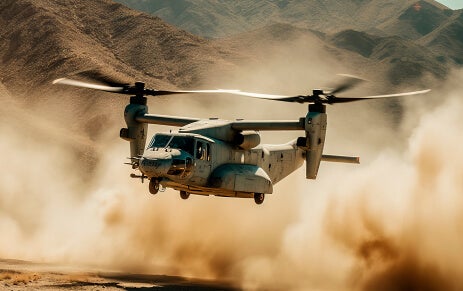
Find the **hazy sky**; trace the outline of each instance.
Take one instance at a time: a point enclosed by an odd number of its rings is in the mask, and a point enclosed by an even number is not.
[[[456,9],[462,9],[463,7],[463,0],[436,0],[439,2],[449,7],[449,8]]]

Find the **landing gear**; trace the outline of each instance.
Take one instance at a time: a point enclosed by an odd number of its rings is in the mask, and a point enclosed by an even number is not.
[[[189,198],[190,195],[191,194],[185,191],[180,191],[180,197],[185,200]]]
[[[259,205],[263,203],[265,198],[265,194],[263,193],[254,193],[254,199],[255,203]]]
[[[152,178],[150,179],[149,188],[149,192],[154,195],[155,193],[156,195],[159,191],[160,186],[159,181],[158,179]]]

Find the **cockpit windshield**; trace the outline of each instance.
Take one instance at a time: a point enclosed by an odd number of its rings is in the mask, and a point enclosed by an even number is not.
[[[188,152],[192,156],[194,152],[194,138],[186,136],[175,136],[163,134],[156,134],[152,139],[147,149],[166,148],[179,149]]]
[[[148,147],[149,148],[165,148],[167,144],[170,140],[172,137],[172,136],[161,134],[158,134],[154,135]]]

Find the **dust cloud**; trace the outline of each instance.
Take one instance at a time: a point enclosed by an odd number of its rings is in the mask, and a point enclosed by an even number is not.
[[[121,124],[113,125],[95,142],[99,158],[95,168],[82,169],[80,159],[71,146],[73,139],[64,141],[47,138],[46,134],[52,127],[37,129],[30,124],[20,122],[7,125],[9,110],[3,108],[0,129],[0,163],[2,167],[0,188],[0,257],[72,264],[132,272],[147,272],[215,279],[231,279],[246,290],[458,290],[463,288],[463,260],[463,154],[461,150],[463,126],[463,102],[460,95],[463,72],[455,72],[446,85],[452,89],[441,92],[437,103],[431,94],[432,106],[427,106],[424,98],[405,103],[404,114],[407,120],[403,126],[389,126],[390,118],[378,114],[379,110],[369,105],[349,105],[329,108],[329,127],[326,147],[329,153],[359,155],[363,158],[360,166],[332,164],[322,164],[317,181],[305,181],[303,168],[277,185],[273,195],[268,195],[263,205],[257,207],[252,200],[194,196],[187,201],[180,200],[177,193],[170,190],[150,198],[147,186],[129,178],[131,170],[122,164],[128,152],[128,145],[116,137]],[[187,101],[178,99],[154,108],[168,114],[206,116],[211,112],[226,118],[233,118],[235,109],[248,118],[291,118],[304,115],[305,105],[276,105],[281,115],[276,116],[274,103],[247,103],[246,109],[238,105],[244,99],[236,99],[227,106],[221,101],[191,112],[200,101]],[[252,82],[264,86],[265,75],[273,74],[285,76],[284,91],[268,93],[299,93],[313,86],[286,75],[305,72],[304,81],[340,72],[333,67],[307,73],[306,63],[298,63],[297,58],[285,64],[294,72],[272,70],[272,64],[280,68],[284,61],[274,58],[261,73],[259,82],[254,75]],[[266,142],[285,141],[292,134],[265,135]],[[320,63],[320,55],[302,52],[316,68]],[[237,86],[251,81],[248,74],[243,74],[231,84]],[[266,89],[255,84],[250,90]],[[91,178],[82,178],[84,172],[90,172]],[[167,129],[162,127],[153,127],[152,131]]]
[[[455,90],[439,95],[440,103],[437,107],[428,106],[427,113],[417,117],[416,124],[408,138],[404,149],[400,150],[390,147],[386,138],[383,147],[376,148],[377,156],[356,169],[338,168],[325,164],[316,183],[307,186],[307,193],[301,197],[300,217],[298,222],[288,227],[279,252],[276,257],[250,260],[244,272],[246,285],[249,289],[270,288],[276,286],[304,290],[459,290],[463,283],[459,274],[463,272],[461,260],[463,238],[462,233],[463,154],[461,150],[463,123],[461,112],[463,105],[460,94],[461,86],[455,86],[463,77],[461,72],[445,85]],[[360,155],[372,145],[357,144]],[[388,128],[376,128],[387,136]],[[343,148],[338,144],[338,152]]]

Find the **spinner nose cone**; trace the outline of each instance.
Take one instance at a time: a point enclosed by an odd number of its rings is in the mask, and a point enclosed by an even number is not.
[[[166,175],[170,168],[172,163],[172,156],[166,153],[161,156],[157,156],[141,157],[140,164],[139,168],[142,173],[149,177],[161,177]]]

